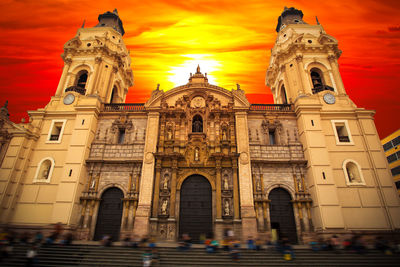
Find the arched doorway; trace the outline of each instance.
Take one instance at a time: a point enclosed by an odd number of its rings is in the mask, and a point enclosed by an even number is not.
[[[270,205],[270,217],[271,227],[272,231],[277,233],[278,238],[287,237],[291,243],[297,243],[297,238],[295,221],[292,203],[291,202],[291,197],[289,193],[285,189],[281,188],[276,188],[271,191],[269,195]]]
[[[118,240],[120,231],[122,214],[123,205],[122,201],[123,193],[119,188],[113,187],[108,189],[103,193],[98,213],[96,227],[95,231],[94,240],[101,240],[104,235],[110,235],[114,241]]]
[[[185,180],[181,186],[180,195],[179,227],[179,238],[184,233],[189,234],[193,241],[198,241],[201,234],[212,235],[213,231],[212,218],[212,191],[211,186],[207,179],[199,175],[192,175]]]

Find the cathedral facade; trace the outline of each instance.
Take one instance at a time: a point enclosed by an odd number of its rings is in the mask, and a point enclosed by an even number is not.
[[[203,236],[222,237],[230,229],[239,237],[267,235],[271,238],[286,236],[293,242],[302,243],[308,235],[358,232],[371,233],[392,233],[400,229],[400,204],[373,120],[374,112],[357,107],[347,95],[342,82],[337,61],[341,53],[336,39],[326,33],[321,26],[304,23],[302,11],[286,7],[278,20],[277,37],[266,76],[266,83],[272,90],[275,104],[250,104],[241,88],[229,90],[208,83],[207,74],[201,72],[200,65],[186,84],[166,91],[157,88],[145,104],[124,103],[129,87],[133,85],[130,57],[123,41],[124,29],[117,12],[107,12],[99,16],[99,24],[92,28],[82,28],[64,46],[64,68],[55,94],[45,108],[29,111],[30,123],[15,124],[9,121],[6,105],[0,111],[1,168],[0,173],[0,223],[20,230],[51,229],[51,225],[60,222],[77,233],[79,240],[98,240],[107,233],[117,239],[126,235],[150,235],[162,240],[175,241],[185,232],[197,241]]]

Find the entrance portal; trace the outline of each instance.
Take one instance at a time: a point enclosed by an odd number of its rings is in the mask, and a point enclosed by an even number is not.
[[[198,241],[201,234],[208,235],[212,235],[213,231],[212,222],[212,191],[211,186],[207,179],[199,175],[194,175],[187,178],[183,183],[180,192],[180,201],[179,224],[179,236],[181,237],[183,233],[189,234],[193,241]]]
[[[270,205],[270,213],[271,229],[277,232],[278,238],[287,237],[291,243],[297,243],[297,238],[295,221],[294,217],[293,208],[291,201],[291,197],[289,193],[285,190],[281,188],[276,188],[271,191],[269,195]]]
[[[113,241],[117,241],[119,238],[120,229],[121,225],[122,211],[123,206],[122,203],[123,193],[119,188],[113,187],[108,189],[102,194],[102,198],[99,209],[98,214],[95,233],[94,240],[101,240],[104,235],[110,235]]]

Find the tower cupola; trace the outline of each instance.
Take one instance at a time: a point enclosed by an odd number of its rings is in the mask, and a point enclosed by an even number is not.
[[[293,7],[288,8],[284,6],[284,10],[282,13],[278,18],[278,23],[276,29],[277,33],[278,32],[290,24],[307,24],[302,20],[303,16],[303,15],[302,11],[297,9]]]
[[[123,36],[125,32],[123,26],[121,19],[119,17],[117,9],[113,9],[115,10],[112,12],[108,11],[98,16],[98,20],[100,22],[94,27],[110,27],[117,31]]]

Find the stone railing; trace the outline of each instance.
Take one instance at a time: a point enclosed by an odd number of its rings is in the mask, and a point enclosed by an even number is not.
[[[113,103],[109,104],[104,104],[104,111],[118,112],[123,111],[129,111],[134,112],[143,111],[145,110],[144,103]]]
[[[250,109],[252,111],[293,111],[293,108],[291,104],[251,104]]]

